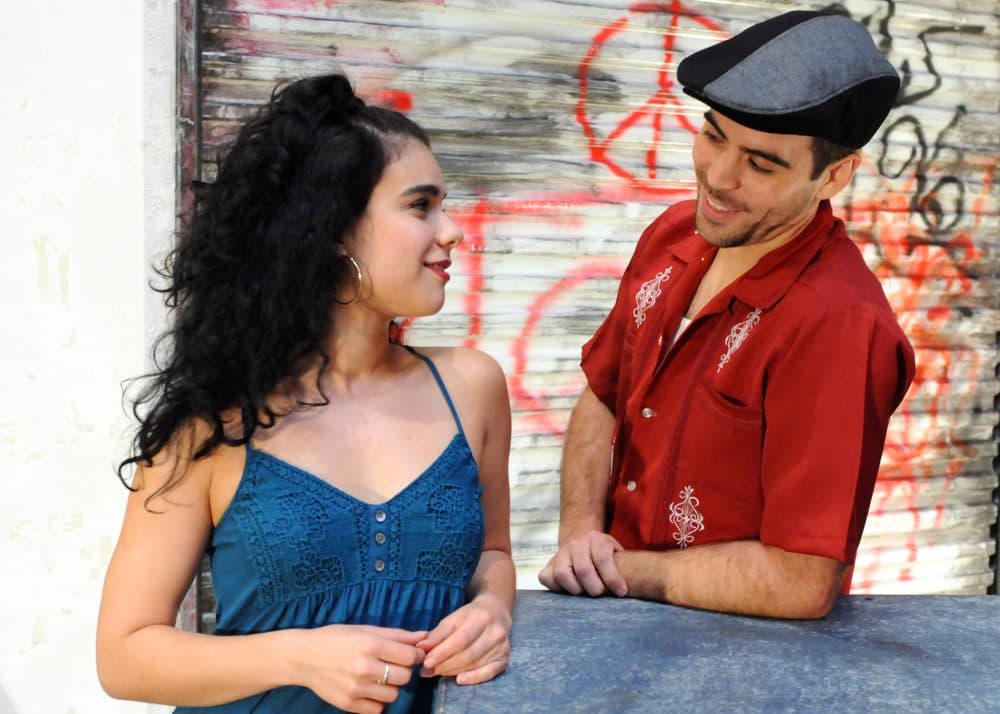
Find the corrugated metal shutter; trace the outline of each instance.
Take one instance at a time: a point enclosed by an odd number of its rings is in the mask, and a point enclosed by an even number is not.
[[[203,0],[200,15],[201,167],[210,180],[212,159],[240,121],[265,100],[276,80],[343,69],[368,98],[406,111],[428,128],[449,183],[451,213],[461,221],[467,238],[443,312],[411,325],[409,342],[476,345],[501,361],[508,376],[514,410],[512,469],[513,533],[521,587],[533,586],[535,571],[553,550],[558,519],[558,468],[564,427],[583,380],[578,369],[579,351],[613,303],[618,278],[643,227],[668,203],[693,196],[690,146],[702,109],[673,86],[675,62],[690,52],[790,6],[727,2],[610,2],[450,0],[400,2],[312,0]],[[998,23],[994,1],[971,0],[947,6],[912,2],[846,2],[846,10],[869,28],[905,79],[901,102],[868,149],[864,169],[836,206],[879,277],[917,350],[919,375],[891,430],[855,579],[856,592],[984,592],[992,580],[995,468],[997,334],[1000,329],[997,177]]]

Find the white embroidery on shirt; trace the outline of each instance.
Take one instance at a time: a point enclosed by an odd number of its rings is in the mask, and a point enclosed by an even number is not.
[[[670,516],[669,521],[676,529],[673,537],[680,548],[685,548],[694,541],[695,534],[705,529],[704,517],[698,510],[701,501],[693,495],[694,488],[689,485],[683,488],[678,501],[669,505]]]
[[[717,374],[729,362],[732,356],[744,342],[752,328],[759,322],[761,313],[760,308],[754,308],[743,321],[734,325],[728,336],[725,339],[726,353],[721,356],[717,369]]]
[[[668,267],[660,272],[654,277],[642,284],[635,296],[636,304],[633,313],[637,328],[645,321],[645,313],[655,304],[657,299],[662,293],[660,288],[661,284],[669,280],[673,265]]]

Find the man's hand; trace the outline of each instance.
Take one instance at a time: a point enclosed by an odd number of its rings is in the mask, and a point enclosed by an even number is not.
[[[590,531],[565,542],[539,574],[539,581],[549,590],[577,595],[585,592],[592,596],[599,596],[609,591],[620,597],[625,596],[629,588],[615,561],[614,553],[623,550],[621,544],[609,534],[598,531]]]

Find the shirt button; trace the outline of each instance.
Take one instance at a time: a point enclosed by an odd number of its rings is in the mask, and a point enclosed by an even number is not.
[[[637,486],[636,482],[633,480],[631,480],[627,482],[626,486],[627,490],[631,492],[636,490]]]
[[[385,568],[385,561],[379,559],[374,562],[374,568],[376,572],[382,572]]]
[[[374,515],[375,520],[380,523],[385,521],[387,517],[385,511],[381,510],[377,510]]]
[[[376,543],[380,545],[385,543],[386,537],[383,532],[377,532],[374,538]]]
[[[656,411],[649,407],[646,407],[641,410],[641,415],[645,418],[651,418],[656,415]]]

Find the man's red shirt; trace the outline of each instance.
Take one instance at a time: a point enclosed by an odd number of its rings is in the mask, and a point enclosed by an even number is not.
[[[712,300],[673,343],[680,321],[717,250],[694,231],[695,202],[682,202],[665,211],[644,232],[623,277],[613,311],[583,349],[582,365],[592,391],[616,416],[607,528],[626,548],[655,550],[753,538],[786,550],[853,562],[873,491],[889,418],[914,377],[914,352],[898,324],[880,286],[825,201],[812,222],[797,238],[771,252]]]

